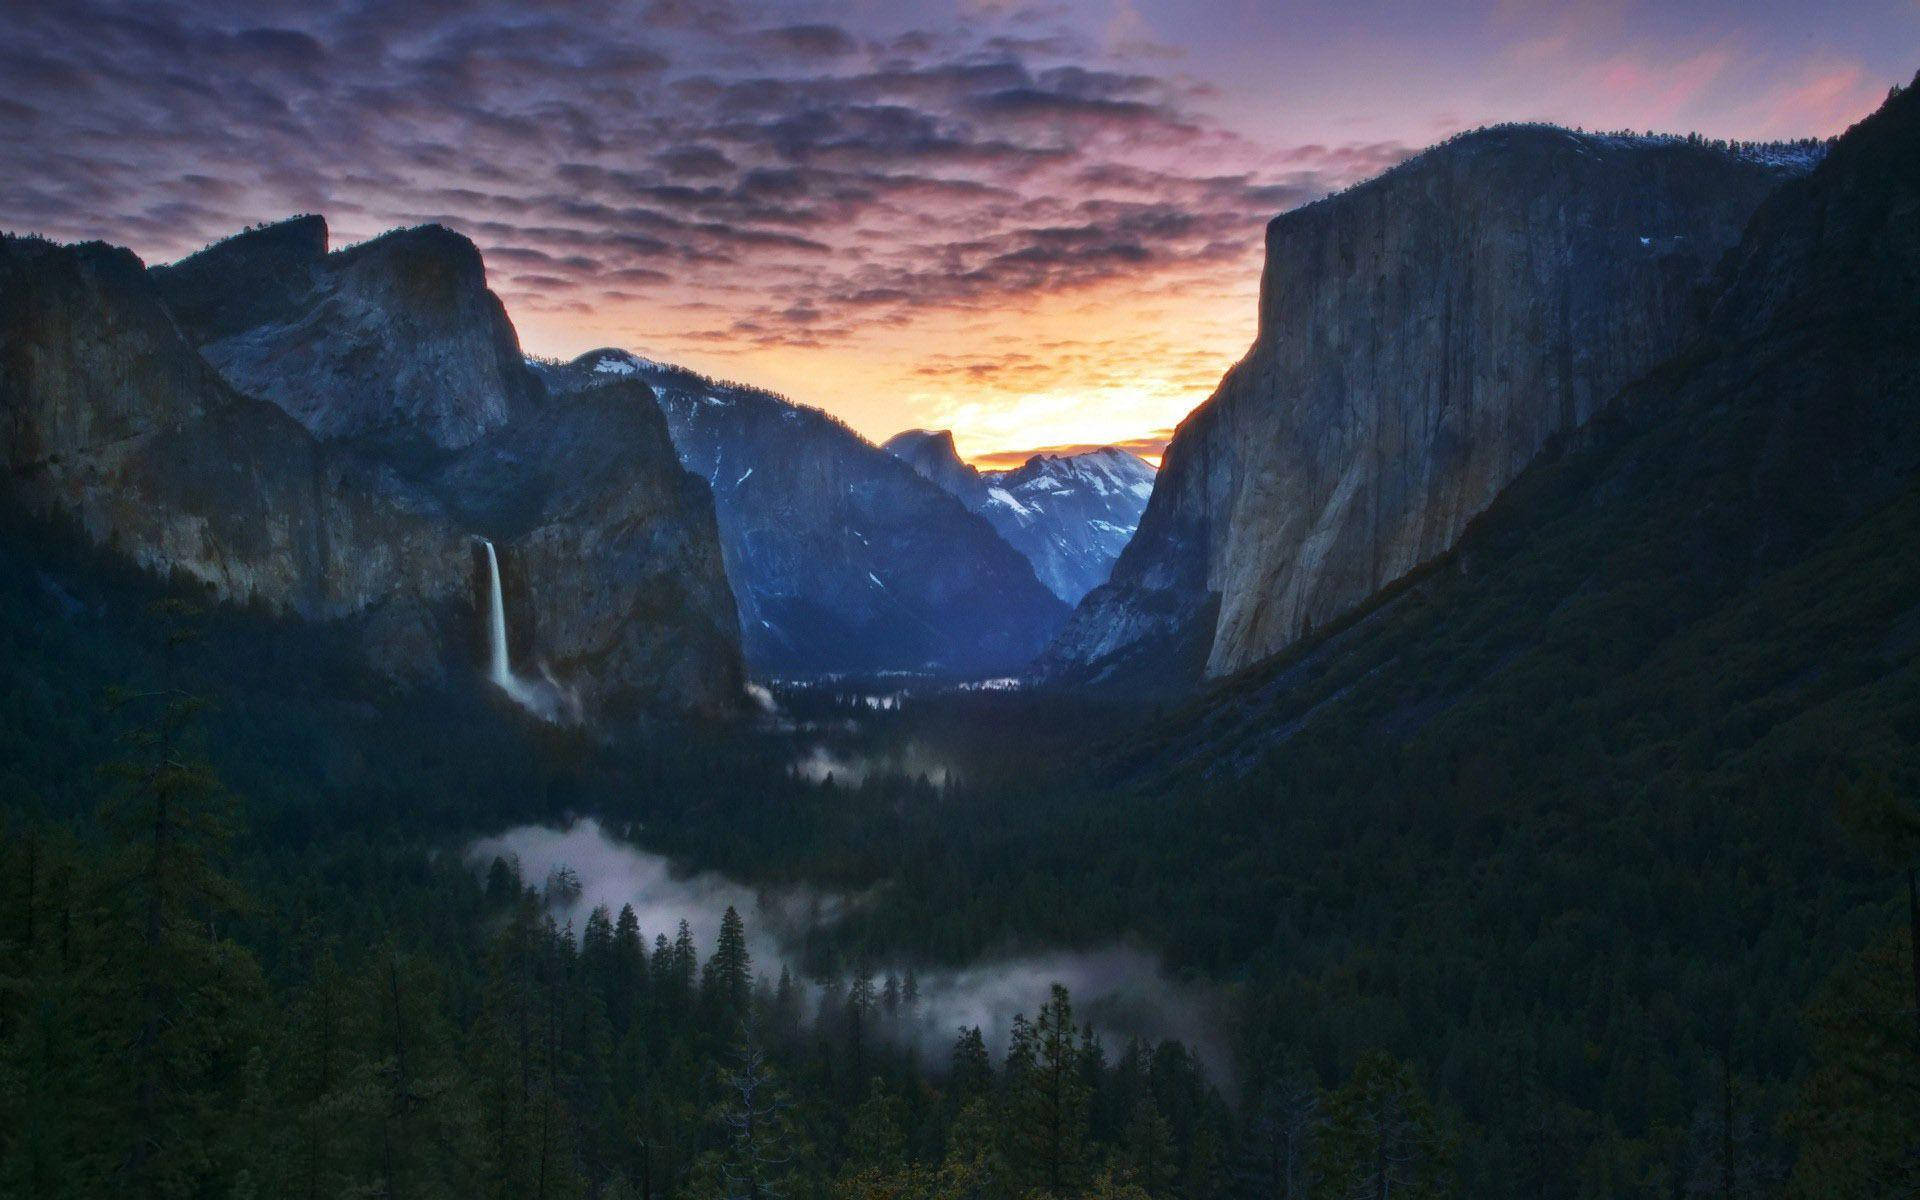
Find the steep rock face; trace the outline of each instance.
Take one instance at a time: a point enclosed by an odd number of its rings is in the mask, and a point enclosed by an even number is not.
[[[734,712],[742,701],[743,670],[710,497],[678,464],[660,414],[643,386],[541,406],[460,448],[417,454],[419,442],[403,437],[319,437],[275,404],[239,393],[196,351],[162,297],[164,290],[215,327],[315,294],[304,284],[229,304],[163,275],[157,283],[129,251],[10,238],[0,245],[0,469],[7,498],[32,514],[73,522],[90,538],[159,573],[181,572],[205,582],[221,600],[258,603],[294,617],[359,622],[368,657],[396,676],[434,676],[452,664],[483,662],[486,583],[476,552],[478,536],[496,541],[519,661],[547,665],[590,718],[619,718],[645,710]],[[235,290],[270,276],[302,252],[249,234],[216,248],[201,264],[233,258]],[[406,328],[416,291],[391,291],[360,332]],[[438,351],[406,366],[410,345],[388,339],[371,352],[411,377],[425,378]],[[513,349],[504,394],[539,398],[544,392]]]
[[[548,404],[538,421],[515,424],[477,443],[438,474],[434,484],[462,525],[481,531],[497,544],[515,660],[544,667],[591,710],[619,717],[650,707],[655,694],[674,695],[705,714],[724,714],[738,707],[745,685],[735,602],[727,580],[711,495],[702,481],[681,467],[651,391],[639,381],[610,379]]]
[[[149,275],[167,307],[195,343],[218,341],[269,323],[292,320],[314,283],[316,272],[328,251],[328,227],[323,217],[312,214],[246,230],[174,263],[149,268]]]
[[[0,403],[4,403],[7,435],[0,451],[8,493],[30,511],[72,519],[95,541],[116,546],[146,568],[180,572],[207,583],[221,599],[263,604],[314,619],[341,617],[383,604],[431,603],[466,590],[465,554],[458,537],[438,527],[406,491],[379,487],[377,470],[330,451],[272,405],[234,393],[183,339],[131,252],[96,244],[69,247],[12,237],[0,243]]]
[[[501,303],[487,288],[482,258],[469,240],[438,225],[399,230],[331,254],[325,253],[326,229],[320,217],[306,217],[237,236],[155,273],[164,295],[203,354],[238,390],[276,403],[318,436],[404,448],[458,449],[536,409],[541,391],[521,360],[517,338]]]
[[[747,659],[758,670],[781,673],[923,669],[964,673],[1012,669],[1044,647],[1066,609],[1039,584],[1028,564],[981,520],[905,466],[828,416],[755,389],[721,383],[616,350],[600,350],[545,372],[551,389],[564,396],[606,379],[635,379],[654,388],[682,463],[712,487],[729,579],[734,587]]]
[[[1219,774],[1263,767],[1286,779],[1293,762],[1325,754],[1321,733],[1350,759],[1457,761],[1488,746],[1541,745],[1576,722],[1612,732],[1575,753],[1541,755],[1533,776],[1569,775],[1563,795],[1611,808],[1622,781],[1650,771],[1669,784],[1674,775],[1806,770],[1805,763],[1880,762],[1912,721],[1920,671],[1920,419],[1920,87],[1905,88],[1843,136],[1810,175],[1783,183],[1763,204],[1716,274],[1704,329],[1676,355],[1628,386],[1600,417],[1522,473],[1446,556],[1345,623],[1227,682],[1140,742],[1133,768]]]
[[[978,512],[987,499],[987,486],[979,470],[959,457],[951,431],[915,429],[900,432],[882,444],[882,449],[912,467],[916,472],[956,498],[972,511]]]
[[[1001,536],[1028,559],[1043,584],[1066,604],[1074,604],[1107,579],[1119,555],[1133,535],[1153,489],[1155,470],[1148,462],[1114,446],[1071,455],[1039,454],[1014,470],[981,472],[958,458],[950,431],[910,430],[889,439],[884,448],[989,521]]]
[[[1807,163],[1740,155],[1675,139],[1618,139],[1540,127],[1508,127],[1460,137],[1346,193],[1280,216],[1269,225],[1258,334],[1251,350],[1177,432],[1139,532],[1104,587],[1089,595],[1043,662],[1043,671],[1082,680],[1176,667],[1224,675],[1269,655],[1454,544],[1462,531],[1557,433],[1583,425],[1620,387],[1675,351],[1695,330],[1698,289],[1765,195]]]

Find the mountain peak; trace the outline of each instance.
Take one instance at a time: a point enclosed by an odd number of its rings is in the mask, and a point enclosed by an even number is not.
[[[317,214],[303,214],[252,226],[184,257],[169,266],[155,269],[176,271],[191,268],[194,264],[214,262],[231,267],[238,258],[249,258],[289,256],[316,262],[328,252],[329,228],[324,216]]]
[[[469,238],[438,223],[402,228],[328,254],[326,221],[313,215],[245,232],[150,274],[183,330],[227,380],[247,394],[272,401],[323,439],[373,437],[395,447],[461,448],[538,404],[540,385],[520,357],[517,337],[500,301],[488,289],[482,254]]]
[[[918,428],[901,431],[883,443],[882,448],[901,458],[914,453],[937,453],[959,461],[952,430],[946,429],[936,430]]]
[[[1678,352],[1698,328],[1699,292],[1767,195],[1805,170],[1750,155],[1746,147],[1685,137],[1577,133],[1549,126],[1507,126],[1461,135],[1341,194],[1289,211],[1268,224],[1255,342],[1207,401],[1181,422],[1135,537],[1104,588],[1080,608],[1048,657],[1045,670],[1061,678],[1117,680],[1121,671],[1169,683],[1195,667],[1213,676],[1233,673],[1342,617],[1415,568],[1442,555],[1503,488],[1561,433],[1583,426],[1623,387]],[[1324,338],[1327,328],[1368,330],[1365,338]]]
[[[185,332],[197,343],[216,341],[252,327],[289,316],[328,253],[329,231],[324,216],[302,215],[245,230],[170,264],[153,268],[150,275]]]
[[[973,508],[983,496],[980,472],[959,457],[951,430],[912,429],[897,434],[883,444],[882,449],[912,467],[916,472]]]

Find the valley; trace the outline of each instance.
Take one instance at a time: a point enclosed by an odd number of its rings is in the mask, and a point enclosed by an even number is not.
[[[1514,124],[1470,130],[1271,219],[1252,345],[1166,439],[1159,467],[1122,445],[1053,446],[983,470],[940,428],[872,440],[827,409],[612,345],[564,358],[529,353],[500,293],[514,260],[435,220],[338,247],[318,214],[259,224],[163,266],[116,245],[5,234],[0,263],[0,1195],[555,1196],[610,1200],[1188,1200],[1320,1196],[1876,1196],[1910,1192],[1920,1147],[1914,880],[1920,808],[1920,89],[1904,87],[1836,138],[1763,143]]]

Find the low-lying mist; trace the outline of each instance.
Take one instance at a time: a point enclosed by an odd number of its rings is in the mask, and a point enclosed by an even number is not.
[[[577,875],[578,893],[569,886],[548,888],[548,904],[555,917],[579,931],[594,908],[632,906],[649,945],[658,933],[672,938],[680,921],[686,920],[703,956],[711,952],[725,908],[733,906],[744,919],[757,974],[776,977],[784,965],[801,974],[798,947],[808,932],[829,928],[873,896],[853,896],[807,888],[753,889],[712,871],[680,873],[667,858],[614,837],[589,817],[561,829],[526,825],[471,844],[465,858],[482,870],[496,857],[517,859],[523,878],[531,883]],[[997,1054],[1003,1049],[1015,1014],[1035,1014],[1056,982],[1070,989],[1078,1019],[1093,1024],[1109,1041],[1178,1039],[1199,1055],[1217,1084],[1229,1085],[1228,1059],[1217,1035],[1217,998],[1208,990],[1168,979],[1156,956],[1129,946],[999,955],[961,967],[915,967],[920,1003],[895,1028],[914,1042],[933,1065],[941,1064],[959,1029],[978,1025]],[[880,962],[871,968],[877,975],[905,973],[906,964]]]
[[[859,787],[870,778],[889,778],[924,779],[936,788],[943,788],[951,781],[951,772],[947,764],[918,743],[909,742],[904,747],[881,753],[839,752],[824,744],[814,744],[788,767],[792,774],[817,784],[833,781],[837,786]]]

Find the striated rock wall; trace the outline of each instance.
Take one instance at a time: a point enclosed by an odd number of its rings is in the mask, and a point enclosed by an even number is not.
[[[322,218],[305,217],[236,236],[156,273],[156,279],[187,332],[222,375],[242,392],[272,401],[322,438],[360,440],[396,448],[459,449],[537,408],[542,391],[521,360],[516,334],[499,300],[488,290],[482,256],[467,238],[435,224],[399,230],[328,255]]]
[[[97,542],[117,547],[141,565],[162,573],[180,571],[209,585],[222,600],[253,602],[315,620],[349,615],[396,595],[430,603],[464,591],[464,554],[458,534],[440,527],[405,490],[380,486],[376,469],[329,450],[274,406],[233,392],[186,343],[131,252],[95,244],[71,247],[10,238],[0,245],[0,396],[8,432],[0,451],[7,490],[30,510],[72,518]]]
[[[0,490],[22,510],[74,523],[91,539],[160,574],[180,573],[206,583],[216,597],[305,619],[362,621],[367,657],[395,675],[435,674],[446,661],[480,660],[483,606],[473,564],[478,535],[497,541],[524,662],[547,664],[596,720],[661,709],[729,714],[743,702],[743,669],[711,500],[702,484],[679,467],[661,415],[644,385],[551,405],[511,341],[499,388],[456,417],[460,429],[490,428],[458,449],[388,436],[386,394],[342,392],[328,401],[341,435],[322,438],[278,405],[240,393],[195,348],[164,296],[217,327],[307,304],[315,292],[298,286],[276,293],[262,281],[314,243],[308,228],[286,246],[247,235],[223,244],[242,303],[215,302],[218,273],[199,255],[200,284],[146,271],[130,252],[100,245],[60,246],[33,239],[0,239]],[[481,316],[479,331],[456,332],[455,342],[492,344],[498,335],[472,246],[463,240],[439,262],[416,243],[399,259],[423,277],[392,276],[364,295],[384,295],[382,314],[345,336],[387,330],[376,357],[412,379],[429,375],[440,351],[428,346],[416,362],[399,334],[419,307]],[[502,396],[532,399],[507,403],[504,424],[489,406]],[[320,358],[346,362],[352,355],[323,344]],[[482,292],[448,305],[447,287]],[[361,422],[352,405],[361,401],[376,416]],[[349,259],[343,271],[366,270],[369,259]]]
[[[650,388],[638,381],[609,381],[548,403],[537,422],[522,422],[477,443],[436,477],[435,485],[461,522],[494,540],[501,561],[515,661],[549,670],[593,711],[617,716],[648,707],[653,693],[672,694],[697,711],[718,715],[737,709],[746,686],[735,601],[726,575],[712,498],[704,482],[681,467]]]
[[[1269,224],[1257,339],[1211,397],[1178,428],[1139,531],[1105,585],[1088,596],[1042,662],[1044,672],[1085,679],[1180,660],[1210,676],[1233,672],[1275,652],[1445,549],[1557,433],[1584,424],[1620,387],[1676,351],[1698,328],[1699,288],[1765,196],[1806,164],[1768,162],[1678,140],[1609,138],[1544,127],[1509,127],[1469,135],[1432,150],[1353,190],[1281,216]]]

